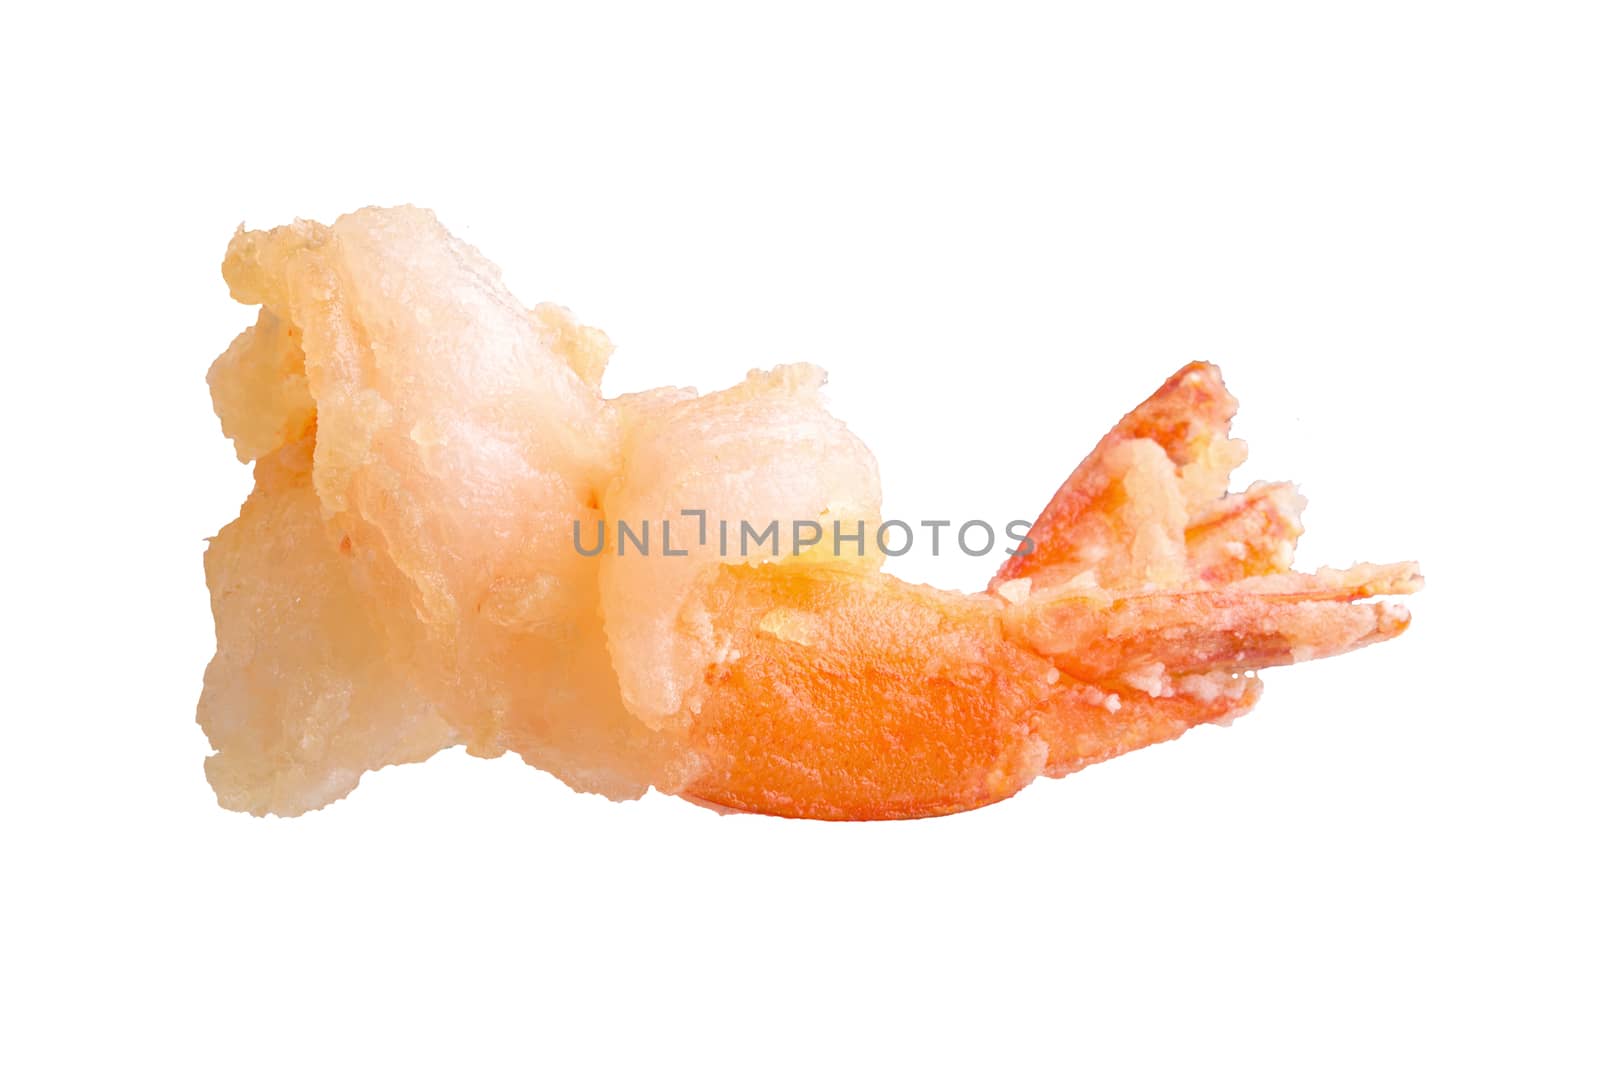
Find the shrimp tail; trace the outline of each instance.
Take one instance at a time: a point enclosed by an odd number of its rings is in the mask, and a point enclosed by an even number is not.
[[[1229,438],[1229,428],[1238,404],[1225,387],[1217,366],[1195,361],[1171,376],[1157,391],[1121,419],[1062,484],[1029,530],[1032,552],[1010,556],[991,583],[991,591],[1007,582],[1030,576],[1034,584],[1096,568],[1103,582],[1177,576],[1172,564],[1183,565],[1183,534],[1190,521],[1208,513],[1225,492],[1230,474],[1246,457],[1245,443]]]
[[[1335,655],[1400,635],[1409,624],[1410,614],[1402,605],[1367,598],[1418,591],[1423,583],[1414,563],[1401,563],[1244,579],[1219,588],[1148,592],[1116,597],[1097,590],[1061,589],[1007,607],[1006,631],[1077,679],[1096,682],[1212,672],[1220,669],[1241,672]]]
[[[1224,721],[1249,709],[1261,693],[1251,671],[1339,654],[1400,635],[1411,621],[1404,606],[1372,598],[1413,593],[1423,586],[1416,563],[1369,564],[1308,574],[1291,571],[1305,500],[1290,482],[1258,482],[1242,492],[1227,493],[1227,480],[1247,454],[1243,443],[1228,436],[1236,404],[1213,365],[1193,362],[1117,423],[1049,501],[1030,533],[1036,552],[1009,558],[989,587],[1003,602],[1003,626],[1007,636],[1052,662],[1063,681],[1036,714],[1035,730],[1051,744],[1047,773],[1058,774],[1176,735],[1198,723]]]

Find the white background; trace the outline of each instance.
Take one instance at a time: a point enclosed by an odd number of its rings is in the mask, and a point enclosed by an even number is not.
[[[12,11],[4,61],[6,641],[2,1058],[8,1062],[506,1062],[1018,1061],[1595,1063],[1597,1050],[1593,458],[1600,250],[1597,47],[1591,4],[1366,3],[935,9],[803,5],[696,11],[449,5],[340,14],[322,6]],[[752,366],[806,358],[830,367],[832,403],[880,456],[890,516],[1029,517],[1114,419],[1191,357],[1222,363],[1253,455],[1241,478],[1294,477],[1311,499],[1302,565],[1419,558],[1429,579],[1412,632],[1390,646],[1270,674],[1257,711],[965,815],[907,824],[828,825],[715,815],[667,797],[620,805],[576,794],[512,757],[488,764],[457,753],[369,776],[350,799],[300,820],[259,820],[218,810],[200,770],[207,747],[192,715],[212,640],[201,540],[235,515],[249,484],[211,414],[203,373],[254,311],[230,303],[217,269],[231,230],[403,201],[422,203],[502,266],[515,293],[565,303],[619,344],[606,389],[728,385]],[[992,562],[906,556],[901,575],[975,589]]]

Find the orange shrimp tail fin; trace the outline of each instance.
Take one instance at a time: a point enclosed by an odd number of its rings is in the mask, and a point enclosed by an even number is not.
[[[1230,474],[1245,459],[1245,443],[1229,438],[1229,427],[1237,406],[1215,365],[1195,361],[1171,376],[1155,393],[1121,419],[1063,483],[1030,529],[1031,552],[1009,557],[991,584],[991,592],[1008,582],[1028,577],[1035,586],[1065,581],[1093,569],[1100,584],[1109,586],[1147,582],[1172,583],[1182,576],[1186,564],[1185,533],[1192,520],[1209,511],[1225,493]]]
[[[1006,606],[1003,626],[1010,637],[1049,659],[1061,673],[1061,682],[1035,714],[1034,730],[1050,747],[1045,773],[1056,777],[1145,745],[1172,739],[1197,724],[1228,721],[1249,710],[1260,696],[1259,669],[1335,655],[1398,636],[1409,626],[1409,613],[1399,604],[1367,598],[1415,592],[1422,584],[1414,563],[1245,578],[1224,587],[1114,595],[1096,589],[1065,587]]]
[[[1247,672],[1341,653],[1395,637],[1410,624],[1405,607],[1373,598],[1412,593],[1423,585],[1416,564],[1371,565],[1306,574],[1291,571],[1305,501],[1290,483],[1257,483],[1241,493],[1227,493],[1228,478],[1245,457],[1245,446],[1228,435],[1236,404],[1214,365],[1196,362],[1182,369],[1117,424],[1059,489],[1029,533],[1036,550],[1009,559],[989,587],[1001,597],[1007,635],[1051,661],[1070,684],[1039,717],[1040,733],[1055,736],[1048,773],[1060,773],[1249,709],[1260,689]]]
[[[1409,626],[1409,612],[1400,604],[1370,598],[1418,592],[1423,582],[1414,562],[1248,578],[1224,587],[1144,591],[1119,596],[1096,589],[1067,587],[1042,593],[1007,607],[1007,631],[1076,678],[1097,683],[1152,674],[1184,675],[1222,670],[1242,672],[1334,655],[1397,636]]]

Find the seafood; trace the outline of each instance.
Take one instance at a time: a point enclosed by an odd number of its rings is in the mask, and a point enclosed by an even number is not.
[[[206,673],[198,717],[214,750],[205,772],[225,808],[295,816],[345,796],[365,772],[459,745],[484,758],[513,752],[576,788],[623,800],[653,789],[721,809],[823,819],[907,818],[958,812],[1008,797],[1040,775],[1056,776],[1248,711],[1260,695],[1259,669],[1347,651],[1403,632],[1408,612],[1384,597],[1421,588],[1414,563],[1297,573],[1290,570],[1303,500],[1287,483],[1226,491],[1245,448],[1227,433],[1235,407],[1215,366],[1191,363],[1120,421],[1064,483],[985,591],[968,595],[905,582],[884,572],[879,474],[869,449],[822,405],[823,372],[808,365],[782,366],[710,395],[670,388],[606,399],[599,387],[611,344],[553,304],[526,309],[505,289],[495,268],[420,208],[367,209],[337,220],[236,233],[223,266],[233,297],[262,310],[209,372],[214,405],[241,461],[256,463],[254,492],[205,553],[219,648]],[[672,552],[582,551],[576,533],[688,512]],[[704,532],[777,515],[869,532],[845,550],[780,525],[770,542],[726,548]]]

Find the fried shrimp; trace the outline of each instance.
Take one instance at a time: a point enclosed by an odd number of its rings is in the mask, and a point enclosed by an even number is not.
[[[216,362],[209,377],[215,406],[241,460],[256,462],[256,487],[238,519],[214,538],[205,559],[219,638],[198,715],[214,749],[206,773],[225,808],[294,815],[343,797],[364,772],[460,744],[481,757],[512,751],[576,788],[623,799],[652,788],[723,809],[822,819],[908,818],[962,811],[1008,797],[1040,775],[1056,776],[1248,711],[1261,694],[1256,670],[1350,650],[1403,632],[1409,615],[1384,597],[1421,588],[1414,564],[1293,573],[1302,499],[1287,483],[1226,492],[1245,449],[1227,433],[1236,406],[1212,365],[1188,365],[1114,427],[1050,500],[1028,535],[1033,551],[1010,556],[985,592],[967,595],[904,582],[884,572],[879,474],[869,449],[822,405],[820,369],[785,365],[705,397],[673,388],[607,399],[599,391],[610,342],[551,304],[524,310],[489,263],[419,209],[401,207],[234,236],[223,270],[236,299],[261,306],[259,318]]]

